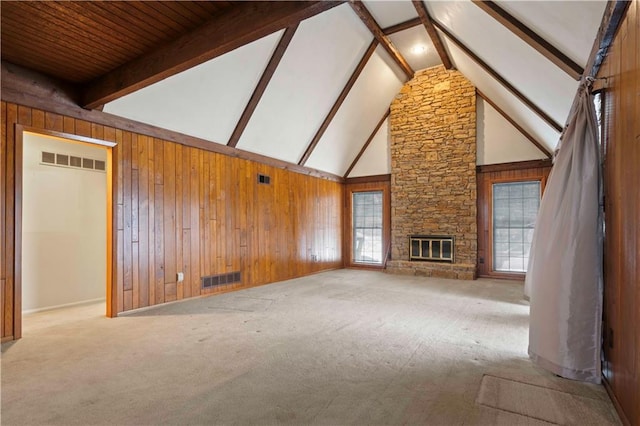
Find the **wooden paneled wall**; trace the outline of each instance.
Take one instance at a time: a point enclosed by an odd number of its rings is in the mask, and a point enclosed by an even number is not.
[[[634,0],[630,5],[598,76],[607,78],[604,93],[605,110],[604,115],[605,154],[604,169],[605,203],[604,288],[604,375],[622,418],[632,425],[640,425],[640,1]]]
[[[1,253],[0,272],[2,295],[2,337],[11,337],[14,332],[14,272],[15,144],[15,124],[116,142],[113,154],[116,172],[114,199],[116,206],[116,255],[114,304],[119,312],[205,294],[258,285],[305,275],[323,270],[342,267],[342,239],[343,185],[339,182],[318,178],[114,128],[44,111],[2,102],[2,132],[0,156],[0,242]],[[200,276],[240,271],[242,275],[241,283],[223,286],[213,290],[201,291]],[[269,175],[271,183],[267,185],[257,183],[257,173]],[[184,272],[184,282],[177,283],[177,272]]]
[[[543,192],[551,169],[551,160],[537,160],[515,163],[510,163],[482,166],[477,167],[477,182],[478,196],[477,200],[478,234],[478,276],[515,279],[524,279],[524,274],[494,272],[492,266],[493,262],[492,249],[492,228],[491,224],[492,216],[492,184],[499,183],[533,180],[540,180],[541,188]]]

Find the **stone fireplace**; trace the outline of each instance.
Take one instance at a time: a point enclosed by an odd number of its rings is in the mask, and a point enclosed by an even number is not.
[[[418,72],[412,80],[405,84],[391,105],[390,124],[391,169],[391,259],[387,264],[387,271],[395,273],[474,280],[476,273],[477,246],[476,135],[476,101],[475,88],[460,72],[439,66]],[[428,260],[412,261],[410,237],[417,235],[445,235],[453,237],[455,256],[452,262],[432,261]]]

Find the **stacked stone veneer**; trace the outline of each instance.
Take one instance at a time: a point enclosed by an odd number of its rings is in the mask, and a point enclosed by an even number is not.
[[[391,233],[392,257],[386,266],[389,272],[396,273],[464,279],[475,279],[477,252],[476,191],[476,105],[475,88],[460,72],[439,66],[418,72],[412,80],[405,84],[391,105],[390,124],[391,170]],[[409,235],[455,235],[455,263],[419,261],[409,261]]]

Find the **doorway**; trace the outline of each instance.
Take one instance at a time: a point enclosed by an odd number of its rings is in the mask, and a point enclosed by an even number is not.
[[[113,316],[111,301],[112,289],[112,205],[112,148],[115,144],[93,139],[32,129],[22,128],[16,130],[16,269],[15,338],[21,337],[23,315],[60,308],[67,308],[106,301],[106,316]]]

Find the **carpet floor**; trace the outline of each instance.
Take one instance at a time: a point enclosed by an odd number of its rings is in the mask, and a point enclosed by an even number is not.
[[[90,305],[26,315],[22,340],[3,344],[1,367],[1,421],[3,425],[149,425],[354,424],[387,425],[404,424],[459,425],[620,424],[603,387],[561,379],[534,366],[527,357],[529,307],[522,297],[522,283],[492,280],[463,281],[391,275],[372,271],[338,270],[241,291],[169,304],[112,319],[104,318],[104,305]]]

